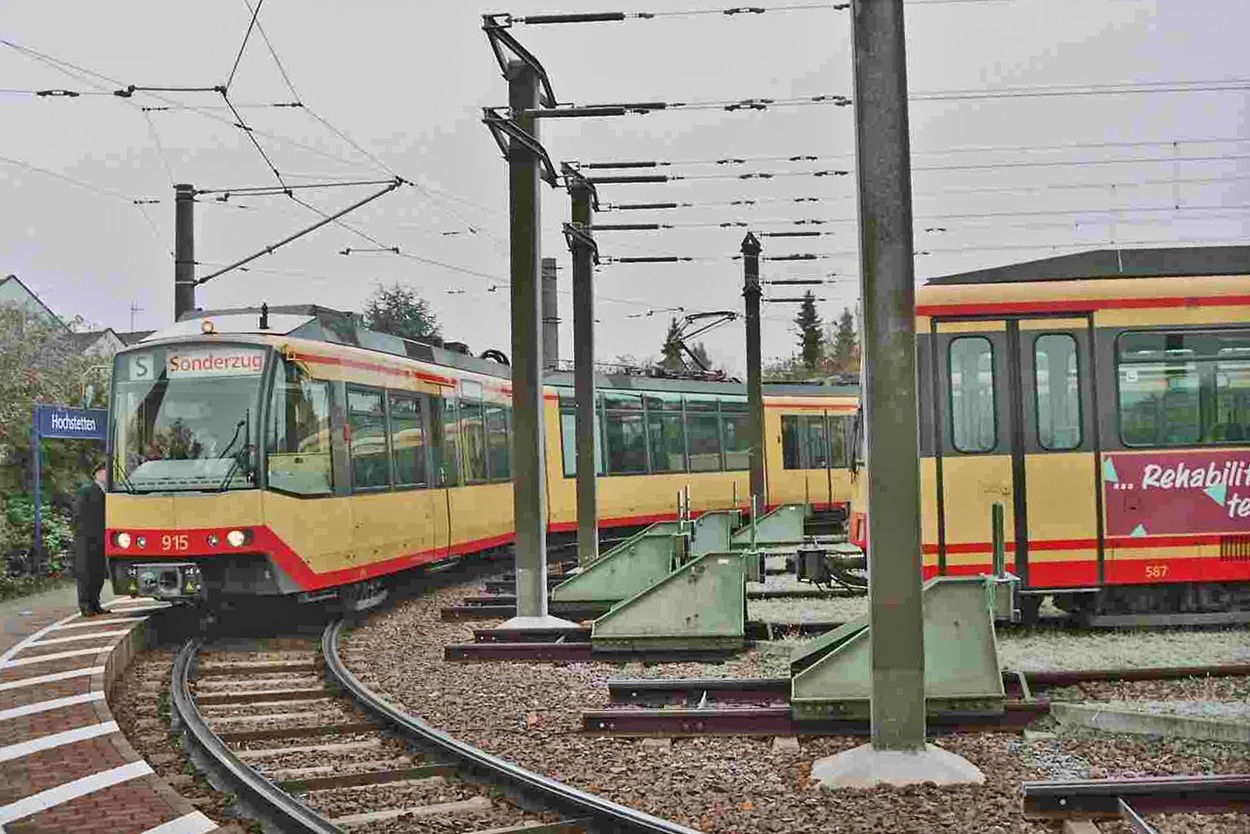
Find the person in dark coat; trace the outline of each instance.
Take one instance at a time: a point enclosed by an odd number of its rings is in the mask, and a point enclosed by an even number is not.
[[[106,468],[103,463],[93,469],[93,479],[79,489],[75,502],[75,522],[74,567],[77,586],[79,610],[86,617],[105,613],[100,603],[100,596],[105,576],[105,488]]]

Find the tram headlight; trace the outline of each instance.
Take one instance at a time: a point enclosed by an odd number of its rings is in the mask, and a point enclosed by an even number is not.
[[[207,538],[207,542],[210,547],[216,547],[219,543],[219,537],[214,533],[209,533],[206,538]]]
[[[114,538],[114,542],[116,546],[122,549],[127,549],[131,547],[132,539],[129,533],[123,531],[115,534]]]
[[[228,532],[226,537],[229,544],[234,547],[241,547],[250,542],[251,538],[250,531],[240,530],[236,529]]]
[[[137,549],[144,549],[146,546],[146,538],[141,535],[136,537],[135,544]]]

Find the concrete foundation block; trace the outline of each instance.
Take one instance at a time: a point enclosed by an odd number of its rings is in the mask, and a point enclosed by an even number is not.
[[[775,737],[772,742],[772,752],[796,752],[800,751],[800,745],[797,737],[789,736],[791,737]]]
[[[816,786],[830,788],[867,788],[885,784],[899,786],[932,782],[938,785],[983,784],[986,778],[977,767],[962,757],[930,744],[920,750],[912,751],[878,750],[868,744],[813,762],[810,779]]]
[[[537,629],[570,628],[576,627],[576,623],[549,614],[542,616],[516,616],[504,622],[498,628],[512,630]]]
[[[1151,713],[1104,705],[1082,703],[1078,704],[1054,703],[1051,707],[1051,714],[1061,725],[1083,727],[1110,732],[1171,737],[1181,737],[1205,740],[1250,744],[1250,722],[1164,713]]]

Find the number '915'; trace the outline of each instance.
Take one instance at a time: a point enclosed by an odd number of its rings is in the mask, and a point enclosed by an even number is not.
[[[189,538],[186,534],[174,535],[167,535],[161,536],[161,545],[163,550],[186,551],[189,546]]]

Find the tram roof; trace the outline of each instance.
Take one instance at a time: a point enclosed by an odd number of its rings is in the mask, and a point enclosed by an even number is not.
[[[199,309],[186,313],[173,325],[148,337],[147,341],[198,336],[203,319],[212,319],[217,334],[247,334],[291,337],[361,348],[506,379],[511,375],[510,367],[451,349],[399,337],[367,328],[359,315],[317,305],[276,305],[268,307],[268,328],[260,328],[261,307],[251,307],[209,310]]]
[[[1006,283],[1094,279],[1250,275],[1250,246],[1204,246],[1133,249],[1103,249],[929,278],[925,285],[952,285]]]
[[[511,367],[464,353],[368,329],[359,315],[316,305],[269,306],[268,328],[259,328],[261,309],[253,307],[190,311],[170,327],[152,334],[144,341],[149,343],[171,338],[198,337],[203,319],[212,319],[217,335],[238,334],[286,336],[362,348],[505,379],[511,378]],[[734,393],[747,394],[742,382],[674,379],[642,375],[598,374],[597,385],[603,388],[630,390],[718,394]],[[764,383],[764,392],[771,396],[829,397],[859,395],[859,385],[841,385],[786,383]],[[544,385],[573,387],[573,374],[557,371],[546,375]]]

